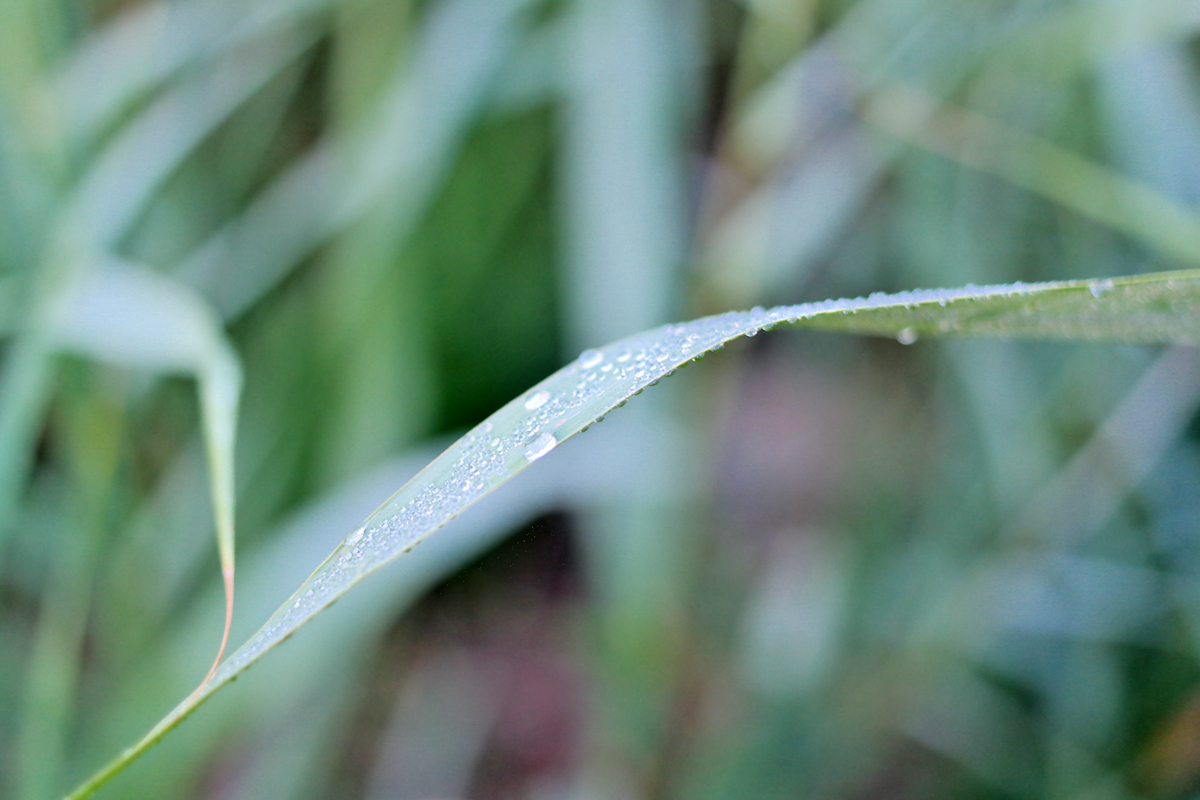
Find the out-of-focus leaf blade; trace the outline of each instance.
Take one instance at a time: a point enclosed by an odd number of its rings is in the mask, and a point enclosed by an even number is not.
[[[436,458],[349,535],[267,622],[219,667],[214,677],[174,709],[145,736],[71,794],[71,799],[89,796],[186,718],[197,706],[370,574],[406,551],[557,446],[675,370],[734,339],[787,323],[815,329],[892,336],[907,344],[922,336],[963,335],[1143,343],[1200,344],[1200,271],[1193,270],[1111,279],[916,291],[721,314],[651,330],[581,354],[579,358],[508,403]]]
[[[192,0],[188,2],[157,2],[135,5],[83,40],[52,80],[52,90],[61,105],[61,116],[68,135],[75,143],[86,143],[135,99],[176,72],[192,64],[299,23],[330,5],[330,0],[273,0],[252,4],[228,0]]]
[[[249,97],[293,61],[314,41],[315,31],[305,30],[261,42],[255,47],[236,52],[189,81],[183,82],[152,104],[107,147],[82,180],[68,208],[67,222],[83,226],[83,231],[98,248],[113,247],[130,228],[164,180],[196,146]]]
[[[398,76],[383,89],[371,123],[355,137],[323,140],[272,182],[238,218],[215,233],[177,269],[181,278],[201,288],[227,319],[241,314],[323,241],[362,217],[385,193],[401,188],[393,218],[398,238],[410,231],[429,202],[498,70],[527,24],[522,14],[530,0],[494,2],[456,0],[433,7],[416,39],[411,60],[400,65]]]
[[[1180,206],[1151,186],[1122,176],[1049,141],[1008,128],[977,113],[937,104],[930,96],[900,84],[892,84],[879,91],[862,108],[862,117],[886,132],[978,170],[992,174],[1051,199],[1141,241],[1182,265],[1200,265],[1200,220],[1189,209]]]

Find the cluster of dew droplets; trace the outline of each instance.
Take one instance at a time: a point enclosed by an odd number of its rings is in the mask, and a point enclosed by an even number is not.
[[[452,446],[395,495],[361,527],[348,536],[329,559],[267,623],[264,628],[224,664],[219,675],[232,675],[338,597],[359,579],[411,547],[522,468],[548,454],[567,437],[604,418],[606,412],[691,360],[696,360],[735,337],[823,314],[850,314],[873,307],[949,302],[1011,287],[970,287],[958,290],[921,291],[826,302],[722,314],[679,325],[670,325],[597,349],[584,350],[576,360],[494,414]],[[899,339],[916,338],[912,331],[900,331]]]

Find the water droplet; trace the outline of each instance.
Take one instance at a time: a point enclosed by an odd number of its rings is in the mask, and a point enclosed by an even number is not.
[[[753,328],[745,332],[746,337],[752,337],[758,334],[758,328]]]
[[[624,350],[616,356],[616,361],[622,363],[626,362],[630,359],[632,354],[629,350]]]
[[[545,390],[538,390],[527,397],[524,403],[524,408],[529,411],[536,410],[545,404],[550,398],[549,392]]]
[[[911,327],[909,328],[904,328],[898,332],[896,338],[899,343],[903,345],[910,345],[916,342],[918,338],[918,333]]]
[[[351,533],[346,539],[345,544],[348,546],[352,546],[361,540],[364,534],[365,526],[363,526]]]
[[[1099,298],[1113,289],[1113,284],[1111,280],[1103,280],[1099,281],[1093,282],[1089,287],[1091,293],[1094,297]]]
[[[548,432],[543,432],[531,442],[524,452],[525,458],[530,462],[535,461],[550,452],[557,444],[556,438]]]
[[[578,363],[582,368],[587,369],[594,367],[603,361],[604,356],[599,350],[589,349],[582,352],[578,359]]]

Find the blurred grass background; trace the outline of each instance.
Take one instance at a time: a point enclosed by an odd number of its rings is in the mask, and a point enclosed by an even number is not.
[[[1176,0],[181,0],[2,0],[0,17],[0,796],[34,800],[60,795],[149,727],[202,678],[221,628],[222,599],[193,383],[53,352],[43,330],[70,250],[142,264],[201,293],[226,323],[245,375],[236,461],[239,577],[233,640],[245,639],[352,527],[458,433],[584,349],[674,319],[735,308],[918,287],[1095,277],[1200,265],[1200,4]],[[1177,798],[1200,792],[1200,356],[1191,350],[955,341],[916,344],[779,332],[736,346],[659,386],[363,585],[199,712],[100,796],[174,798],[984,798]]]

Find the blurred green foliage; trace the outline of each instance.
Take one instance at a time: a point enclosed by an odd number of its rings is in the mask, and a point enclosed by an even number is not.
[[[344,536],[446,441],[587,347],[699,312],[915,287],[1078,278],[1200,266],[1200,103],[1196,4],[1174,0],[560,0],[175,0],[4,0],[0,8],[0,797],[58,797],[155,722],[202,678],[220,632],[222,606],[199,410],[191,382],[109,352],[61,353],[55,315],[78,280],[118,258],[197,291],[223,321],[244,372],[236,457],[239,581],[233,640],[243,640]],[[1200,789],[1199,359],[1194,350],[984,342],[897,343],[778,332],[732,348],[661,385],[350,594],[112,783],[101,797],[307,798],[1184,797]]]

